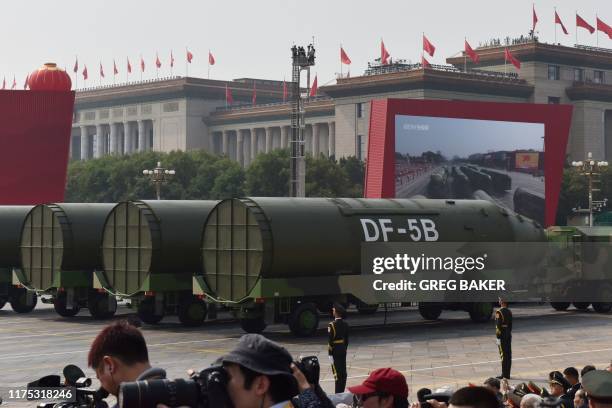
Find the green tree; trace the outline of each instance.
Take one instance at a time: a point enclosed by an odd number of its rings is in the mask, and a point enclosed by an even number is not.
[[[290,161],[289,152],[286,148],[282,150],[275,150],[269,153],[263,154],[259,154],[253,162],[247,167],[245,188],[248,195],[255,196],[280,197],[289,195]]]

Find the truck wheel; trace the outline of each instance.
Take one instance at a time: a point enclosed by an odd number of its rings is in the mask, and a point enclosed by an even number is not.
[[[79,313],[80,307],[76,304],[71,308],[69,310],[67,303],[67,296],[66,292],[61,292],[56,295],[53,303],[56,313],[63,317],[72,317]]]
[[[178,304],[178,318],[182,325],[188,327],[197,327],[202,325],[206,319],[207,311],[207,305],[203,300],[194,296],[190,296]]]
[[[606,302],[594,302],[592,305],[595,312],[600,313],[607,313],[611,311],[612,309],[612,303]]]
[[[315,304],[311,303],[305,303],[297,307],[291,315],[289,321],[289,327],[291,332],[296,336],[303,337],[312,336],[317,330],[319,322],[319,315]]]
[[[114,316],[117,309],[117,305],[116,298],[107,293],[91,292],[88,298],[88,308],[92,317],[95,319],[108,319]]]
[[[266,327],[265,321],[262,316],[261,318],[255,318],[241,319],[240,322],[241,328],[247,333],[254,333],[258,334],[264,331]]]
[[[362,302],[358,302],[357,305],[357,309],[360,315],[367,315],[374,314],[377,312],[379,305],[377,304],[373,304],[369,305]]]
[[[145,297],[139,304],[137,313],[139,318],[145,323],[153,325],[158,323],[162,320],[164,316],[163,311],[161,315],[155,314],[155,299],[152,297]]]
[[[482,323],[486,322],[490,320],[493,313],[493,305],[489,302],[475,302],[477,303],[472,303],[469,309],[469,315],[472,321],[478,323]]]
[[[587,310],[590,305],[590,303],[586,302],[573,302],[573,306],[577,309],[583,311]]]
[[[440,316],[442,312],[442,306],[436,303],[426,302],[419,302],[418,306],[419,312],[425,320],[437,320]]]
[[[28,296],[27,289],[23,288],[18,288],[14,287],[11,291],[9,301],[13,310],[18,313],[28,313],[32,311],[35,307],[37,303],[37,296],[35,295],[33,296],[31,305],[27,304]]]
[[[551,302],[551,306],[554,307],[552,308],[558,311],[563,311],[567,310],[570,305],[570,302]]]

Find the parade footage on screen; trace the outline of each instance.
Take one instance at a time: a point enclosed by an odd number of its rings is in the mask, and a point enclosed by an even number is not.
[[[395,115],[395,197],[400,198],[423,197],[435,199],[482,199],[492,201],[501,206],[535,220],[543,224],[545,188],[544,175],[544,125],[539,123],[511,122],[422,116]]]

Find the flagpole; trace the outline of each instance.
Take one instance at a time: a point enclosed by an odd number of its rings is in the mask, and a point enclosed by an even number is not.
[[[186,47],[185,50],[185,62],[186,66],[185,77],[188,77],[188,65],[189,63],[187,57],[188,51],[188,47]]]
[[[468,73],[467,72],[467,56],[465,50],[465,43],[467,42],[467,38],[465,36],[464,38],[464,72]]]
[[[576,23],[575,33],[575,37],[576,45],[578,45],[578,41],[577,37],[578,29],[577,31],[578,26],[577,23],[577,11],[576,9],[575,25]]]
[[[173,53],[171,50],[171,77],[173,77]]]
[[[554,32],[555,44],[557,44],[557,30],[556,15],[557,17],[556,7],[554,7],[555,15]]]
[[[210,49],[207,51],[209,51],[208,58],[208,64],[207,75],[207,79],[211,78],[210,77]]]
[[[78,74],[79,76],[78,69],[78,54],[75,58],[77,62],[77,69],[75,73],[75,91],[78,87]]]
[[[598,48],[599,46],[599,31],[597,28],[596,33],[596,42]],[[597,24],[598,17],[596,12],[596,22]]]

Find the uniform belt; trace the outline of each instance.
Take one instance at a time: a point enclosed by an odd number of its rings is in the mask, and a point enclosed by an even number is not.
[[[506,325],[503,325],[500,327],[505,327],[506,328],[510,326]]]
[[[331,344],[344,344],[344,340],[335,340],[331,342],[333,343]]]

